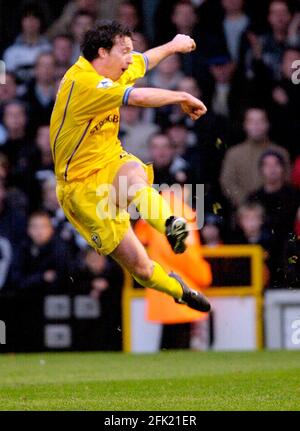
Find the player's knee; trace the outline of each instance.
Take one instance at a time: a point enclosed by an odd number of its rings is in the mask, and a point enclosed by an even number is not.
[[[147,184],[148,180],[147,179],[147,175],[144,169],[141,165],[136,164],[132,170],[131,170],[129,175],[128,176],[129,185],[141,184],[143,183]]]
[[[153,265],[151,261],[149,261],[149,262],[136,265],[134,272],[136,277],[144,281],[147,281],[151,279],[153,272]]]

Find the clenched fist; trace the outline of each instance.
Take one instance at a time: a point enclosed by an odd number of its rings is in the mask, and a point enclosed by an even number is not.
[[[173,44],[175,52],[182,53],[187,53],[192,51],[196,49],[196,44],[195,42],[190,36],[182,34],[177,34],[173,39],[171,42]]]
[[[207,111],[206,107],[202,101],[194,97],[188,93],[184,93],[185,99],[185,101],[181,103],[181,107],[182,111],[188,115],[192,120],[196,120],[200,118],[201,116],[205,115]]]

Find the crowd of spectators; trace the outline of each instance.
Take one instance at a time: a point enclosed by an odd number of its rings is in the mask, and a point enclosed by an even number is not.
[[[179,33],[189,34],[197,42],[197,50],[185,55],[172,55],[136,84],[190,92],[204,101],[208,108],[208,114],[194,123],[175,106],[167,106],[159,109],[124,107],[121,113],[120,138],[125,149],[135,154],[146,162],[154,162],[155,183],[205,184],[205,225],[201,233],[203,243],[213,246],[219,244],[260,244],[266,250],[266,262],[269,273],[267,287],[300,287],[300,233],[300,87],[294,62],[300,59],[300,1],[268,0],[68,0],[56,2],[32,1],[5,2],[7,8],[1,19],[2,34],[0,42],[1,56],[6,66],[6,83],[0,86],[0,289],[26,289],[44,286],[56,286],[79,273],[78,278],[88,284],[97,299],[110,286],[110,272],[116,269],[109,259],[88,254],[87,245],[66,220],[57,202],[52,158],[49,143],[49,123],[58,85],[65,72],[78,59],[82,37],[98,18],[116,19],[132,29],[135,50],[141,51],[166,42]],[[83,276],[89,267],[90,277]]]

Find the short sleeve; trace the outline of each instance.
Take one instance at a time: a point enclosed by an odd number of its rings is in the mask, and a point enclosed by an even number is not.
[[[129,94],[133,88],[128,85],[123,85],[118,82],[114,82],[107,78],[100,77],[99,81],[90,82],[89,84],[80,85],[76,115],[83,120],[89,119],[102,113],[108,112],[120,107],[120,106],[128,104]]]
[[[127,69],[118,80],[119,83],[125,85],[134,85],[135,81],[143,77],[146,73],[148,69],[148,59],[146,55],[142,53],[139,53],[134,51],[133,53],[132,51],[133,60],[132,64]]]

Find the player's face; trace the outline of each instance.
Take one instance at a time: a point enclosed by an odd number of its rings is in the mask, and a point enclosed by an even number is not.
[[[115,81],[119,79],[120,77],[127,69],[132,62],[132,56],[133,44],[131,38],[127,37],[128,36],[122,37],[118,36],[115,38],[115,42],[112,48],[108,53],[106,57],[106,68],[108,71],[107,77]]]

